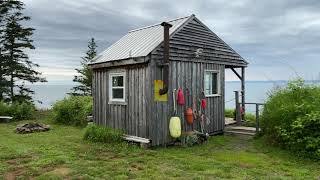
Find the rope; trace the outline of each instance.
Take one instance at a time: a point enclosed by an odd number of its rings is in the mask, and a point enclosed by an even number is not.
[[[227,103],[231,102],[235,100],[235,98],[234,98],[232,99],[231,99],[227,101],[224,102]]]

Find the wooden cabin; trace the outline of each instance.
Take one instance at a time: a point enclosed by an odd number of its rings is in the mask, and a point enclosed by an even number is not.
[[[195,130],[199,127],[196,120],[191,125],[186,123],[185,114],[186,109],[190,106],[194,110],[200,108],[200,100],[205,99],[207,103],[206,109],[201,110],[205,117],[205,132],[211,134],[223,133],[225,120],[224,114],[225,104],[225,69],[231,68],[242,81],[242,89],[244,93],[244,71],[248,63],[237,53],[197,18],[193,15],[186,17],[132,30],[96,57],[94,63],[89,64],[93,71],[93,96],[94,102],[93,119],[96,124],[122,129],[129,135],[150,139],[152,145],[164,145],[173,141],[169,133],[169,120],[174,114],[173,93],[180,88],[184,92],[185,105],[177,105],[176,114],[181,118],[182,132]],[[241,73],[236,72],[238,67]],[[242,102],[246,102],[242,96]]]

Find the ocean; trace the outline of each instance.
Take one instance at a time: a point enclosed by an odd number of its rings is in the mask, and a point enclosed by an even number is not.
[[[37,108],[42,109],[50,109],[55,102],[62,99],[66,97],[73,85],[30,85],[30,88],[35,91],[34,99],[36,104]],[[246,102],[263,103],[268,96],[268,92],[273,88],[277,86],[282,86],[287,83],[284,81],[246,81]],[[240,81],[226,81],[225,94],[225,104],[226,108],[235,108],[234,95],[234,90],[240,90]],[[251,108],[248,104],[247,111],[255,108],[253,107]]]

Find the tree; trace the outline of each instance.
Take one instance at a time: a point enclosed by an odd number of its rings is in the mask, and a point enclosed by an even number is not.
[[[23,15],[24,5],[21,1],[15,0],[1,0],[1,19],[2,21],[0,42],[1,46],[1,80],[9,87],[2,93],[7,93],[8,98],[11,102],[16,101],[28,101],[33,100],[31,96],[34,92],[29,88],[25,87],[24,83],[27,82],[33,83],[38,82],[46,82],[45,78],[41,78],[41,73],[34,69],[39,67],[39,65],[30,61],[28,55],[24,51],[27,49],[36,49],[33,45],[33,40],[30,38],[33,34],[34,29],[29,27],[24,27],[26,21],[30,21],[30,17]],[[5,96],[2,94],[2,98]]]
[[[75,69],[79,75],[74,76],[74,77],[73,81],[78,83],[80,84],[72,88],[72,91],[74,91],[70,94],[77,95],[83,95],[85,96],[90,95],[91,97],[92,93],[92,78],[93,74],[91,69],[88,67],[88,63],[93,62],[93,60],[95,57],[97,53],[96,50],[97,46],[95,42],[94,38],[90,38],[92,39],[88,42],[88,50],[85,57],[82,57],[81,66],[82,64],[82,69]]]
[[[3,43],[0,43],[0,101],[6,100],[6,96],[9,94],[10,90],[9,91],[10,82],[6,76],[8,73],[8,62],[5,56],[3,55],[4,49]],[[4,36],[3,36],[5,24],[5,17],[12,8],[20,8],[20,2],[16,1],[12,1],[0,0],[0,42],[2,42]]]
[[[4,44],[0,43],[0,101],[4,100],[4,95],[8,93],[8,89],[9,83],[5,76],[7,69],[5,63],[6,62],[4,58],[6,58],[2,55],[3,49],[3,45]],[[0,38],[3,37],[4,20],[4,16],[8,11],[9,7],[9,3],[5,3],[4,0],[0,0]]]

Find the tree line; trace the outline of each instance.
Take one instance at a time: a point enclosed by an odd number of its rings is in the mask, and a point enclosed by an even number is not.
[[[21,1],[17,0],[0,0],[0,101],[11,102],[25,102],[23,101],[33,102],[32,97],[34,91],[24,85],[25,83],[48,82],[37,69],[39,65],[30,60],[26,50],[35,49],[33,43],[32,36],[35,30],[34,28],[27,26],[27,22],[32,18],[23,14],[26,5]],[[83,58],[81,62],[82,68],[76,69],[78,75],[74,76],[73,81],[77,83],[77,85],[71,89],[71,95],[91,95],[92,83],[92,71],[87,64],[92,61],[96,55],[96,50],[97,46],[93,37],[88,43],[88,50]]]

